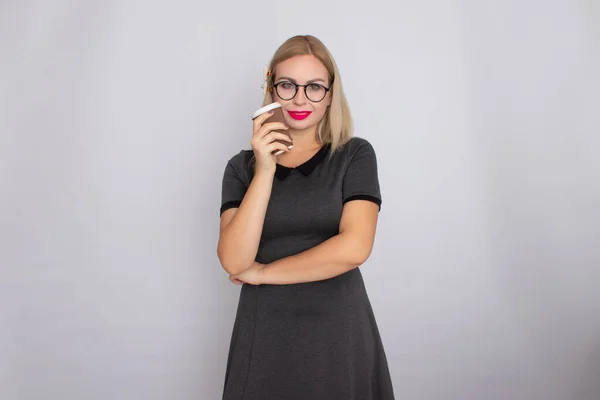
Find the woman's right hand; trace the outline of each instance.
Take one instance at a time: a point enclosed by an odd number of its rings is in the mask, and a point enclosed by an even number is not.
[[[253,120],[253,136],[250,143],[255,155],[256,163],[256,170],[262,170],[275,173],[276,165],[276,157],[272,153],[278,150],[289,151],[288,146],[275,140],[282,140],[292,145],[290,138],[286,135],[273,130],[285,130],[289,128],[281,122],[263,123],[274,113],[270,112],[261,115]]]

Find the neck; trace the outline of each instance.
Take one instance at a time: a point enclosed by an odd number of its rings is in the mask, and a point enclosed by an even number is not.
[[[292,130],[291,128],[289,132],[293,140],[295,150],[308,150],[320,146],[316,138],[316,127],[312,127],[304,130]]]

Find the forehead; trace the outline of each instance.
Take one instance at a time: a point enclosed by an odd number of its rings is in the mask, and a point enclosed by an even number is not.
[[[313,55],[299,55],[288,59],[278,64],[275,69],[275,77],[286,76],[294,79],[298,81],[306,81],[319,78],[326,80],[328,80],[328,71],[321,61]]]

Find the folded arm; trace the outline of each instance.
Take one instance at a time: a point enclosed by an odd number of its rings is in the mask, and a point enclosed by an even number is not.
[[[318,245],[301,253],[281,259],[266,265],[262,268],[260,282],[266,284],[291,284],[324,280],[340,275],[363,264],[368,258],[373,246],[379,210],[379,205],[367,200],[353,200],[344,205],[338,234]]]

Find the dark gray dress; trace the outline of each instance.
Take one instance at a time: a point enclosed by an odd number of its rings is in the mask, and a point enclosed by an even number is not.
[[[336,277],[322,281],[289,285],[242,285],[231,342],[225,379],[223,400],[392,400],[394,396],[385,354],[361,274],[358,268]],[[310,160],[293,170],[278,164],[256,261],[267,263],[308,250],[337,234],[343,206],[348,201],[362,199],[381,204],[375,152],[369,142],[360,138],[353,138],[330,157],[329,147],[325,146]],[[241,151],[227,163],[223,180],[221,211],[239,206],[252,178],[252,151]]]

